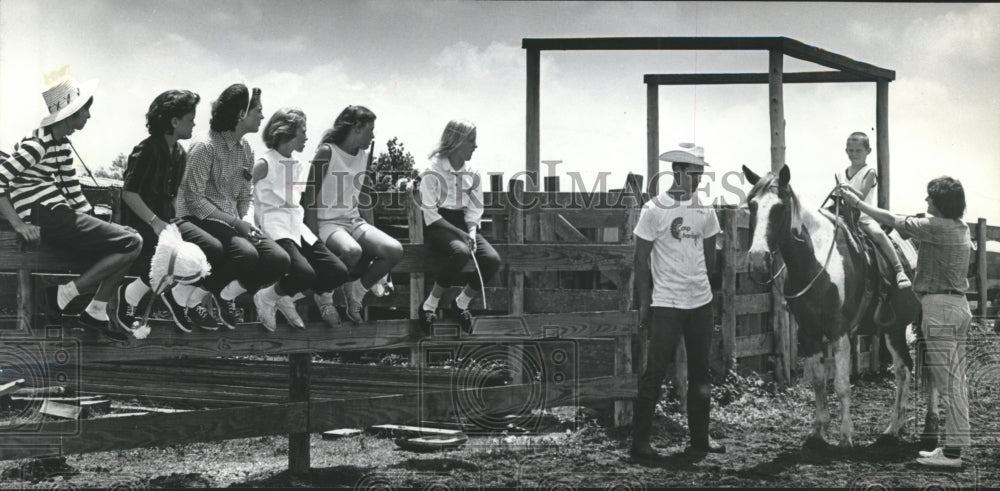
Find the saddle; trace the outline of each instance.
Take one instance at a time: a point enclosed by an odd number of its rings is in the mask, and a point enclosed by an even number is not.
[[[862,333],[884,332],[884,328],[894,327],[903,327],[914,321],[920,310],[919,301],[911,287],[901,290],[896,287],[896,273],[894,267],[878,245],[858,224],[859,213],[858,209],[841,206],[840,211],[845,225],[847,242],[852,255],[862,259],[865,281],[865,286],[860,308],[851,323],[851,328],[860,324]],[[908,275],[912,276],[913,268],[908,256],[901,247],[901,238],[883,226]]]

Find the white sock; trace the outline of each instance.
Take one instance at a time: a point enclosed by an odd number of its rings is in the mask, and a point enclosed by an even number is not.
[[[327,306],[334,306],[334,301],[332,292],[326,292],[324,293],[314,294],[313,296],[316,303],[318,307]]]
[[[297,301],[303,298],[305,298],[305,294],[302,293],[302,292],[298,292],[300,293],[297,293],[291,297],[293,302]]]
[[[435,296],[431,293],[425,301],[423,305],[423,310],[428,311],[433,311],[437,309],[440,299],[440,297]]]
[[[247,290],[241,286],[238,280],[232,280],[220,293],[220,297],[224,300],[230,301],[233,300],[241,294],[247,291]]]
[[[202,303],[204,298],[210,293],[202,288],[198,287],[193,287],[193,290],[188,298],[187,302],[185,303],[185,307],[194,307]]]
[[[58,291],[57,298],[57,303],[60,310],[64,309],[68,304],[68,303],[79,295],[75,281],[71,281],[67,283],[59,286],[57,290]]]
[[[106,321],[109,319],[106,311],[107,305],[107,301],[102,301],[92,300],[88,305],[85,310],[90,316],[97,320]]]
[[[152,289],[144,283],[141,279],[136,279],[127,286],[125,290],[125,298],[129,305],[134,307],[138,305],[141,299]]]
[[[455,300],[457,305],[461,309],[467,309],[474,297],[468,296],[467,293],[468,288],[465,288],[461,293]]]
[[[180,306],[186,306],[190,300],[190,295],[194,292],[195,286],[184,284],[179,284],[179,283],[170,288],[174,299]]]

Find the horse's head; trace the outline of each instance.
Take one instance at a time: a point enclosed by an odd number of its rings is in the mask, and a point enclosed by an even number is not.
[[[762,178],[743,165],[742,170],[747,179],[753,186],[747,200],[750,216],[750,226],[752,241],[748,254],[749,265],[756,272],[770,274],[771,255],[785,242],[800,232],[799,203],[789,184],[790,172],[788,166],[783,166],[777,174],[770,172]]]

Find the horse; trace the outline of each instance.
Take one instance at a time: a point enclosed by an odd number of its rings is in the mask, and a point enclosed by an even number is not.
[[[895,397],[889,424],[876,444],[898,444],[906,419],[906,407],[913,378],[914,363],[909,353],[906,337],[906,327],[916,315],[899,315],[886,327],[872,321],[870,313],[872,305],[870,292],[866,295],[868,275],[863,254],[851,245],[844,220],[825,209],[804,207],[789,184],[791,171],[787,166],[761,177],[743,165],[743,172],[752,188],[748,197],[752,243],[748,252],[748,265],[752,273],[772,275],[772,260],[775,254],[780,254],[786,273],[783,290],[788,306],[799,327],[799,353],[804,359],[804,375],[811,383],[815,397],[815,411],[812,431],[806,440],[806,447],[826,446],[824,435],[830,423],[830,415],[827,406],[825,355],[834,357],[834,389],[840,402],[840,448],[853,448],[853,427],[850,415],[850,372],[851,354],[849,336],[859,331],[859,326],[881,338],[891,355],[896,385]]]

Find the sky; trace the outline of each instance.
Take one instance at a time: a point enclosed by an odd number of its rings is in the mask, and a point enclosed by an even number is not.
[[[0,149],[9,153],[15,143],[35,128],[46,112],[41,94],[49,74],[65,72],[80,80],[101,79],[89,124],[71,138],[92,171],[107,164],[146,137],[144,114],[153,98],[166,89],[185,88],[201,94],[194,136],[207,132],[211,103],[230,83],[243,82],[261,88],[265,117],[281,106],[300,106],[308,116],[309,140],[302,158],[309,159],[322,135],[345,105],[363,104],[376,112],[376,152],[385,151],[385,141],[397,136],[422,166],[449,119],[469,119],[478,126],[478,148],[471,163],[484,172],[501,172],[509,177],[525,168],[525,54],[522,38],[637,36],[782,36],[897,72],[889,88],[890,206],[896,213],[922,213],[927,181],[944,174],[963,181],[968,200],[967,222],[982,217],[1000,224],[1000,5],[968,3],[615,2],[327,1],[234,1],[3,0],[0,4]],[[578,172],[589,189],[603,172],[608,188],[622,187],[627,172],[646,173],[646,91],[642,75],[666,73],[767,72],[769,55],[762,51],[544,51],[541,56],[541,159],[562,161],[555,169],[564,190],[571,190],[568,172]],[[761,173],[771,167],[767,85],[660,87],[660,151],[687,140],[703,146],[714,176],[706,179],[704,193],[733,205],[739,196],[720,184],[743,164]],[[833,174],[848,164],[843,145],[851,131],[867,131],[875,144],[875,83],[785,85],[786,157],[796,191],[817,205],[834,185]],[[827,69],[785,56],[785,72]],[[258,133],[246,136],[258,153],[264,149]]]

